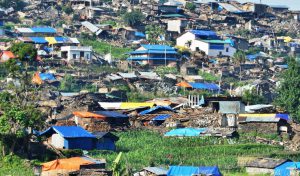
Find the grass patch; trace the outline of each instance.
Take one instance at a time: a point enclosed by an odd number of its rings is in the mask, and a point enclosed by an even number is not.
[[[80,41],[82,45],[88,46],[92,46],[95,51],[100,54],[106,54],[110,52],[110,50],[114,59],[124,59],[128,56],[125,54],[133,50],[130,48],[124,47],[120,47],[112,45],[106,42],[95,40],[85,39],[81,39]]]
[[[26,161],[17,156],[11,155],[13,156],[8,156],[1,158],[0,159],[0,175],[4,175],[19,176],[24,175],[29,176],[34,176],[32,166],[28,163],[24,162]]]
[[[213,74],[201,71],[200,70],[198,74],[206,81],[212,82],[216,82],[216,81],[220,80],[220,77],[217,76]]]
[[[127,132],[115,133],[121,138],[117,143],[118,152],[100,151],[93,151],[89,154],[95,157],[108,159],[107,160],[110,165],[119,152],[124,152],[122,160],[123,167],[130,168],[134,171],[136,171],[144,167],[152,165],[168,167],[170,165],[191,165],[196,166],[205,165],[209,166],[218,165],[223,173],[243,173],[246,171],[237,165],[238,157],[246,157],[250,156],[259,157],[268,157],[272,156],[280,158],[290,157],[295,158],[300,154],[290,154],[283,151],[283,147],[251,143],[245,139],[233,140],[234,144],[229,144],[228,139],[206,138],[185,138],[181,139],[177,138],[167,138],[163,137],[156,132],[146,131],[129,131]]]

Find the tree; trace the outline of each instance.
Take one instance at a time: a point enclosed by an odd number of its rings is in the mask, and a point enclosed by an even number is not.
[[[252,91],[247,90],[247,92],[246,90],[242,97],[242,100],[248,104],[248,105],[263,104],[266,102],[265,98],[262,96],[257,94]]]
[[[18,11],[21,10],[23,10],[26,5],[26,3],[22,0],[0,0],[0,7],[6,8],[10,8],[11,7]]]
[[[278,94],[275,100],[275,104],[279,106],[285,110],[290,113],[291,116],[299,121],[300,121],[300,66],[298,62],[293,58],[290,58],[288,62],[288,69],[282,73],[281,78],[280,86],[277,90],[277,94]]]
[[[6,92],[0,94],[0,109],[2,113],[0,117],[0,138],[2,149],[2,153],[4,157],[9,151],[9,154],[13,154],[15,150],[16,143],[20,140],[29,142],[29,137],[33,134],[29,131],[32,129],[39,129],[42,123],[41,114],[32,104],[24,104],[19,100],[20,96],[12,95]]]
[[[188,2],[187,1],[185,8],[192,12],[194,12],[196,8],[196,5],[194,3]]]
[[[140,11],[131,11],[133,12],[128,12],[123,15],[123,19],[125,23],[126,24],[130,26],[135,26],[141,24],[145,17],[144,16]]]
[[[147,25],[145,29],[146,29],[146,34],[148,35],[147,37],[148,41],[152,44],[159,44],[163,43],[163,40],[159,38],[165,37],[165,35],[166,31],[161,27],[158,25]]]
[[[240,76],[239,74],[240,82],[242,78],[242,69],[241,64],[244,63],[245,63],[246,59],[246,55],[244,51],[240,51],[240,50],[236,52],[233,57],[233,61],[234,63],[239,65],[239,72]]]
[[[27,85],[30,84],[30,79],[28,73],[28,69],[29,65],[34,62],[37,56],[37,50],[33,44],[21,43],[15,43],[11,46],[10,50],[16,57],[16,59],[22,63],[23,67],[25,70],[25,74],[21,74],[22,78],[20,80],[24,81],[23,87],[24,85],[24,92],[25,90]],[[8,67],[14,68],[17,67],[17,63],[15,62],[9,62],[8,65],[9,63]],[[15,73],[17,72],[12,72]],[[17,71],[16,69],[15,71]]]
[[[63,6],[61,7],[63,12],[67,14],[68,15],[69,15],[74,12],[73,11],[73,10],[71,5],[66,5],[68,6]]]

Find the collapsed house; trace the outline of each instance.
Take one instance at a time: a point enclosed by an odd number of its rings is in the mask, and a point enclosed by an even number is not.
[[[289,162],[291,161],[286,159],[282,159],[264,158],[258,158],[246,164],[246,171],[247,173],[255,175],[256,174],[269,174],[274,175],[274,169],[279,166],[287,162]]]
[[[100,172],[102,176],[108,176],[112,174],[111,171],[107,171],[105,168],[107,163],[103,160],[96,160],[91,158],[85,157],[71,157],[73,158],[61,159],[57,159],[49,162],[43,163],[41,165],[41,170],[39,174],[42,176],[46,176],[67,175],[83,175],[81,174],[87,171],[92,171],[96,174],[93,175],[100,175]]]

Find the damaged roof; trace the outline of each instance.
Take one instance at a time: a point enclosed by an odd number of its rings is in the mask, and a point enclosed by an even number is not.
[[[251,167],[262,168],[273,169],[278,166],[286,162],[291,161],[287,159],[282,159],[266,158],[258,158],[246,164],[246,167]]]

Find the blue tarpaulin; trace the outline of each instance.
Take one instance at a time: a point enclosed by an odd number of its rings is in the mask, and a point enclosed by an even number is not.
[[[48,27],[34,27],[30,29],[36,33],[56,33],[56,30],[54,28]]]
[[[217,176],[221,176],[221,174],[218,167],[216,166],[202,166],[198,167],[188,166],[171,166],[167,174],[167,176],[188,176],[199,175],[203,174],[204,175]]]
[[[55,39],[57,42],[58,43],[66,43],[67,42],[67,38],[61,37],[55,37]]]
[[[274,169],[274,176],[290,176],[290,169],[295,169],[300,170],[300,162],[287,162],[279,166]]]
[[[195,174],[197,172],[198,168],[199,167],[187,166],[170,166],[170,168],[167,174],[167,176],[191,176]]]
[[[52,81],[56,80],[53,74],[49,73],[41,73],[39,74],[40,78],[44,81],[47,80]]]
[[[46,135],[47,136],[51,135],[55,133],[57,133],[61,135],[62,137],[67,138],[96,138],[96,137],[87,131],[82,128],[83,127],[75,126],[52,126],[45,131],[40,133],[40,136]]]
[[[172,115],[168,114],[162,114],[160,115],[159,115],[153,118],[152,120],[157,121],[163,121],[170,117]]]
[[[48,43],[47,39],[46,41],[44,37],[30,37],[30,38],[34,43],[39,44],[44,44]]]
[[[178,128],[180,129],[175,129],[170,131],[164,134],[166,135],[163,136],[177,136],[181,137],[188,136],[188,137],[199,136],[202,132],[206,131],[206,128]]]
[[[219,38],[216,33],[217,32],[206,30],[191,30],[190,32],[194,34],[199,37],[207,37],[213,39],[217,39]]]
[[[287,114],[276,114],[276,116],[274,117],[278,118],[283,119],[288,121],[289,119],[289,115]]]
[[[140,37],[145,38],[146,37],[144,33],[140,32],[137,32],[136,30],[135,35],[136,37]]]
[[[120,112],[110,111],[95,111],[96,114],[98,114],[102,115],[106,117],[117,118],[128,118],[128,116],[124,114],[118,113]]]
[[[147,110],[145,110],[141,112],[140,111],[140,115],[150,114],[151,113],[157,110],[162,110],[175,111],[169,106],[157,106],[152,108],[151,108]]]
[[[211,83],[189,83],[192,87],[194,89],[210,90],[215,90],[213,91],[218,90],[219,90],[219,86],[215,84]]]

